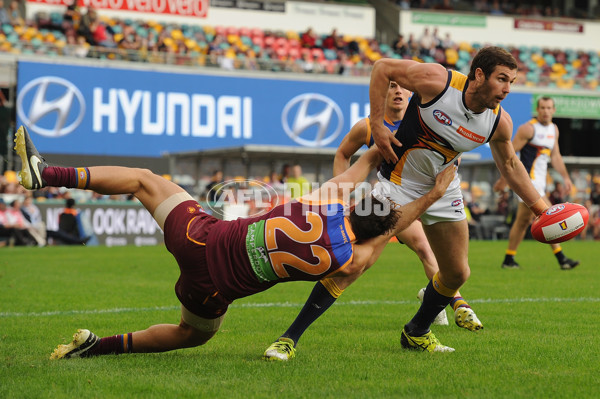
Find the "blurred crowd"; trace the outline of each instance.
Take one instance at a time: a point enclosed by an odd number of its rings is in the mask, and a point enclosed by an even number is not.
[[[225,69],[261,70],[367,76],[373,63],[383,57],[412,59],[425,62],[437,62],[451,68],[466,72],[472,55],[485,43],[454,42],[450,35],[431,28],[399,36],[393,43],[381,43],[374,39],[343,34],[334,29],[328,34],[317,34],[310,26],[303,32],[262,30],[257,28],[191,25],[106,17],[90,6],[84,11],[73,5],[67,7],[64,13],[39,13],[34,20],[25,21],[19,11],[19,0],[12,0],[9,8],[0,8],[5,11],[0,34],[0,52],[125,60],[179,65],[210,66]],[[600,89],[600,55],[596,52],[570,51],[521,46],[508,48],[520,63],[517,84],[569,88]],[[403,8],[461,9],[466,4],[471,11],[539,16],[562,14],[560,9],[506,1],[477,1],[471,2],[422,0],[398,3]]]

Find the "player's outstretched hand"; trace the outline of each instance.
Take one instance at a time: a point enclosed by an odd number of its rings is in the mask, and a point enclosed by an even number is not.
[[[395,138],[385,126],[381,125],[377,125],[373,124],[372,129],[372,134],[373,138],[379,149],[379,150],[385,161],[389,163],[394,163],[398,162],[398,158],[391,144],[393,144],[399,147],[402,146],[401,142]]]
[[[458,168],[453,164],[445,169],[436,176],[436,182],[434,187],[432,191],[441,198],[446,191],[449,185],[453,180],[456,174]]]

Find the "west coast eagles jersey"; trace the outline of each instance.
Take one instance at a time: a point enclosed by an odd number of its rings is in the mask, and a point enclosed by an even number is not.
[[[365,118],[367,126],[367,132],[365,140],[365,144],[369,148],[374,145],[374,139],[372,133],[370,121],[370,117]],[[384,126],[388,128],[392,134],[396,132],[399,127],[402,120],[392,121],[385,117],[384,118]]]
[[[478,113],[474,113],[465,105],[465,93],[468,86],[467,76],[455,71],[449,71],[446,86],[442,92],[428,103],[422,104],[419,95],[413,94],[402,122],[395,136],[402,144],[401,148],[393,146],[399,161],[394,164],[384,162],[380,169],[382,176],[394,183],[410,189],[428,191],[435,183],[436,175],[459,157],[462,152],[470,151],[488,142],[497,128],[501,114],[501,106]],[[449,188],[460,183],[456,178]]]
[[[553,122],[545,126],[539,123],[535,118],[528,122],[533,125],[534,130],[534,134],[532,138],[520,151],[520,159],[528,172],[532,180],[538,180],[545,182],[547,170],[547,165],[550,160],[551,153],[554,147],[556,139],[556,130]]]

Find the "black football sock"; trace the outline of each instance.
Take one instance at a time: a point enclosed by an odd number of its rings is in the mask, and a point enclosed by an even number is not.
[[[411,321],[404,326],[406,333],[412,336],[421,336],[429,332],[432,323],[437,315],[450,303],[454,296],[445,296],[437,292],[433,286],[432,281],[430,281],[425,291],[423,301],[419,309]]]
[[[306,329],[317,319],[336,301],[337,297],[334,297],[323,284],[322,282],[317,282],[305,304],[295,320],[281,337],[291,338],[296,346],[298,341]]]
[[[566,255],[562,252],[562,248],[560,247],[554,250],[554,254],[560,264],[565,263],[565,262],[567,259]]]

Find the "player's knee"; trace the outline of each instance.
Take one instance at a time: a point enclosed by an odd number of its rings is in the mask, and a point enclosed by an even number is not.
[[[427,241],[421,242],[423,241],[417,241],[413,247],[415,254],[420,258],[418,259],[430,261],[435,259],[435,257],[432,250]]]
[[[209,340],[215,335],[217,331],[202,331],[182,321],[179,326],[185,343],[186,347],[194,347],[199,346],[205,344]]]
[[[444,280],[447,280],[447,285],[448,283],[449,288],[458,288],[466,282],[470,276],[470,269],[468,265],[464,265],[466,266],[460,268],[456,268],[451,271],[444,273]]]
[[[136,168],[136,171],[140,177],[139,178],[140,182],[141,181],[153,178],[157,175],[149,169],[145,168]]]

